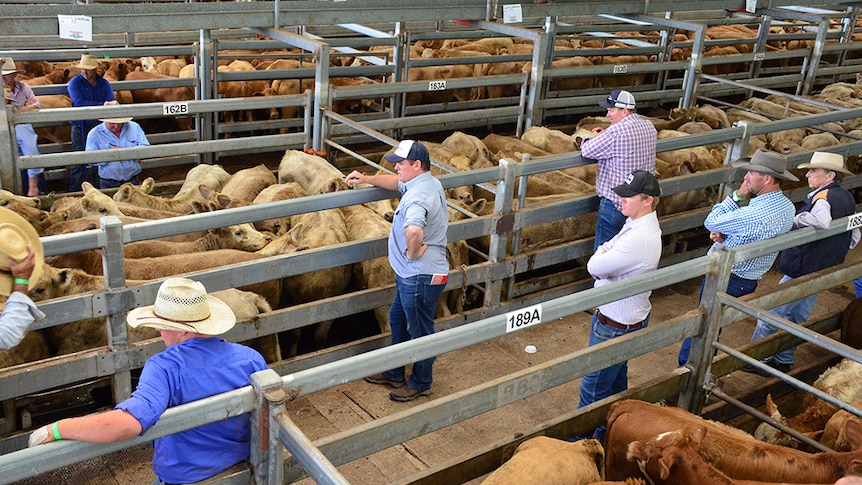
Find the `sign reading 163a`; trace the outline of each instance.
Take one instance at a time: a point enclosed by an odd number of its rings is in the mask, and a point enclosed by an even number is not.
[[[166,116],[172,116],[189,115],[189,107],[187,102],[179,102],[177,103],[167,103],[163,104],[163,114]]]
[[[535,306],[526,307],[516,311],[507,313],[506,316],[506,333],[523,329],[529,326],[541,323],[542,308],[540,304]]]
[[[444,80],[437,80],[435,81],[430,81],[428,87],[429,85],[428,90],[431,91],[438,91],[445,90],[446,88],[446,81]]]

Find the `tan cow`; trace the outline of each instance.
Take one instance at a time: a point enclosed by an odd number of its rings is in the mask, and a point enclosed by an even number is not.
[[[258,251],[262,249],[272,240],[271,236],[262,234],[249,223],[237,224],[208,230],[206,236],[193,241],[183,242],[175,242],[152,240],[129,243],[124,246],[124,257],[134,259],[162,256],[177,254],[184,254],[222,249],[234,249],[244,251]]]
[[[528,485],[586,485],[604,479],[604,451],[601,444],[598,440],[591,439],[569,442],[543,436],[539,436],[522,442],[508,461],[485,479],[482,485],[507,485],[511,484]]]
[[[220,165],[199,164],[188,171],[182,185],[178,191],[174,198],[182,199],[192,192],[197,192],[199,185],[203,185],[215,191],[221,191],[224,186],[231,177],[229,173]]]
[[[6,190],[0,189],[0,207],[8,207],[12,202],[16,202],[25,206],[37,208],[41,208],[41,200],[37,197],[20,196]]]
[[[534,126],[527,129],[521,136],[521,140],[545,151],[552,154],[566,153],[575,151],[574,142],[570,136],[559,130],[555,130],[540,126]]]
[[[140,188],[129,183],[125,183],[114,193],[113,200],[117,202],[125,202],[142,207],[164,211],[185,214],[189,214],[193,212],[192,201],[204,202],[205,200],[199,191],[189,191],[184,193],[182,198],[177,197],[167,198],[150,195]],[[143,183],[152,182],[150,177]]]
[[[282,184],[274,184],[262,190],[252,202],[255,205],[294,199],[308,195],[300,185],[293,182]],[[287,216],[254,222],[255,228],[260,231],[265,231],[277,236],[284,234],[290,227],[290,218]]]
[[[263,189],[274,184],[278,183],[276,177],[265,165],[262,164],[255,167],[240,170],[233,175],[229,179],[220,192],[234,200],[239,200],[249,204],[252,202]]]
[[[278,176],[278,183],[296,182],[310,195],[333,192],[349,188],[344,181],[344,175],[324,158],[296,150],[287,150],[279,165]]]

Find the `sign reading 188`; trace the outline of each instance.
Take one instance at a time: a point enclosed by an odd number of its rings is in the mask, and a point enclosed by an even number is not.
[[[529,326],[541,323],[542,308],[540,304],[535,306],[526,307],[516,311],[507,313],[506,316],[506,333],[522,329]]]

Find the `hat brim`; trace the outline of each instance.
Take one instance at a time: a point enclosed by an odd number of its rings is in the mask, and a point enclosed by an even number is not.
[[[99,119],[99,121],[110,123],[125,123],[130,121],[134,118],[132,117],[124,117],[120,118],[109,118]]]
[[[637,192],[625,185],[622,185],[611,188],[615,193],[621,197],[632,197],[639,194],[641,192]]]
[[[179,322],[165,319],[154,314],[154,305],[132,309],[127,315],[127,323],[131,328],[146,327],[163,330],[190,332],[208,335],[220,335],[232,329],[236,322],[236,316],[226,303],[208,294],[207,300],[211,315],[206,319],[193,322]]]
[[[44,260],[44,250],[38,234],[33,226],[25,219],[14,211],[3,208],[0,212],[0,224],[11,224],[32,247],[35,255],[35,263],[33,271],[29,279],[29,284],[28,288],[31,289],[36,285],[43,272]],[[0,271],[0,295],[7,296],[12,293],[14,285],[14,279],[10,272],[6,271]],[[7,256],[0,246],[0,258],[3,258],[3,266],[5,269],[7,261]]]
[[[397,163],[407,159],[394,153],[391,154],[385,155],[384,154],[384,159],[392,163]]]
[[[101,63],[97,62],[94,64],[80,64],[82,63],[74,64],[72,66],[73,68],[89,70],[92,70],[104,67]]]
[[[24,74],[27,72],[24,70],[17,69],[15,70],[0,70],[0,73],[2,73],[2,75],[13,74],[11,73],[20,74]]]
[[[798,169],[813,169],[820,168],[833,171],[842,173],[846,175],[854,175],[854,173],[844,167],[840,167],[836,165],[825,163],[818,163],[814,164],[810,163],[804,163],[797,166]]]
[[[766,174],[767,174],[780,179],[790,181],[800,181],[797,177],[790,172],[786,170],[782,172],[777,172],[766,167],[758,165],[753,165],[750,163],[751,157],[745,157],[747,158],[738,159],[730,164],[734,168]]]

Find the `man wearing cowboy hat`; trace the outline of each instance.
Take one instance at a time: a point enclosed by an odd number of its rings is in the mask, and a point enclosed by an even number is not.
[[[613,90],[606,100],[598,104],[607,110],[607,117],[611,120],[611,124],[607,129],[597,128],[592,129],[593,138],[583,140],[580,148],[583,157],[597,160],[596,189],[599,199],[594,250],[618,233],[626,221],[626,216],[622,214],[620,198],[612,189],[623,183],[628,175],[637,170],[647,171],[652,174],[656,174],[656,149],[657,133],[653,124],[637,115],[635,99],[630,92],[622,90]]]
[[[17,68],[12,58],[0,58],[4,89],[7,94],[7,103],[15,112],[29,112],[41,109],[41,105],[28,84],[16,80],[17,74],[22,74],[26,72]],[[24,156],[39,155],[39,151],[37,142],[38,136],[31,124],[16,124],[15,129],[18,146],[19,154]],[[36,168],[26,170],[26,183],[22,184],[27,187],[26,192],[27,196],[34,197],[48,192],[42,168]]]
[[[713,208],[703,224],[714,242],[709,254],[722,244],[729,249],[773,237],[788,232],[791,228],[795,211],[794,205],[782,192],[779,184],[781,180],[798,181],[796,177],[786,169],[786,158],[781,154],[760,149],[752,157],[735,160],[731,166],[747,170],[740,187]],[[759,280],[771,267],[777,255],[777,251],[769,254],[733,264],[726,293],[736,298],[751,293],[756,289]],[[678,363],[681,367],[687,362],[692,339],[685,339],[678,357]],[[746,199],[750,200],[747,205],[740,204]]]
[[[8,297],[0,317],[0,349],[7,350],[19,344],[30,324],[45,316],[28,296],[28,291],[35,283],[37,278],[41,275],[44,258],[41,242],[38,235],[32,225],[18,214],[8,209],[0,208],[0,295]]]
[[[251,348],[216,337],[230,330],[235,325],[235,315],[225,303],[207,294],[201,283],[185,278],[171,278],[164,281],[158,291],[154,305],[134,309],[128,313],[127,322],[133,329],[140,326],[158,329],[167,348],[146,361],[137,388],[130,398],[117,405],[112,411],[76,418],[69,418],[41,427],[31,434],[27,446],[34,446],[56,440],[67,439],[101,443],[115,442],[137,436],[154,426],[167,408],[198,400],[248,385],[252,373],[267,369],[267,364],[261,355]],[[229,418],[154,440],[153,469],[157,477],[153,484],[181,484],[197,482],[211,477],[248,458],[250,449],[250,423],[248,414]]]
[[[839,185],[840,174],[853,175],[844,165],[844,158],[838,153],[814,152],[809,163],[800,164],[798,168],[807,169],[806,176],[811,191],[793,219],[792,230],[807,227],[822,229],[829,228],[833,219],[849,216],[855,212],[855,198]],[[778,271],[783,274],[780,284],[843,262],[848,251],[858,243],[860,235],[858,228],[853,230],[784,250],[779,260]],[[813,294],[770,310],[774,314],[794,323],[801,323],[808,319],[813,309],[818,294]],[[794,361],[795,347],[766,358],[762,362],[785,373],[789,371]],[[767,337],[775,333],[778,329],[759,319],[751,341],[755,341]],[[771,377],[770,373],[747,364],[743,371]]]
[[[83,54],[79,63],[72,66],[81,69],[80,73],[68,81],[67,90],[74,107],[100,106],[109,101],[114,101],[114,93],[109,82],[96,72],[100,66],[96,57],[89,54]],[[98,123],[93,120],[70,121],[71,127],[71,151],[83,151],[87,134]],[[70,185],[69,190],[73,192],[81,191],[85,175],[85,166],[75,165],[69,168]]]
[[[145,133],[138,123],[131,121],[133,117],[101,118],[102,123],[91,130],[87,137],[86,151],[122,148],[129,148],[150,145]],[[98,163],[99,188],[103,189],[120,187],[123,183],[130,182],[134,184],[140,184],[138,177],[142,169],[140,163],[136,160],[124,160],[120,161]]]

